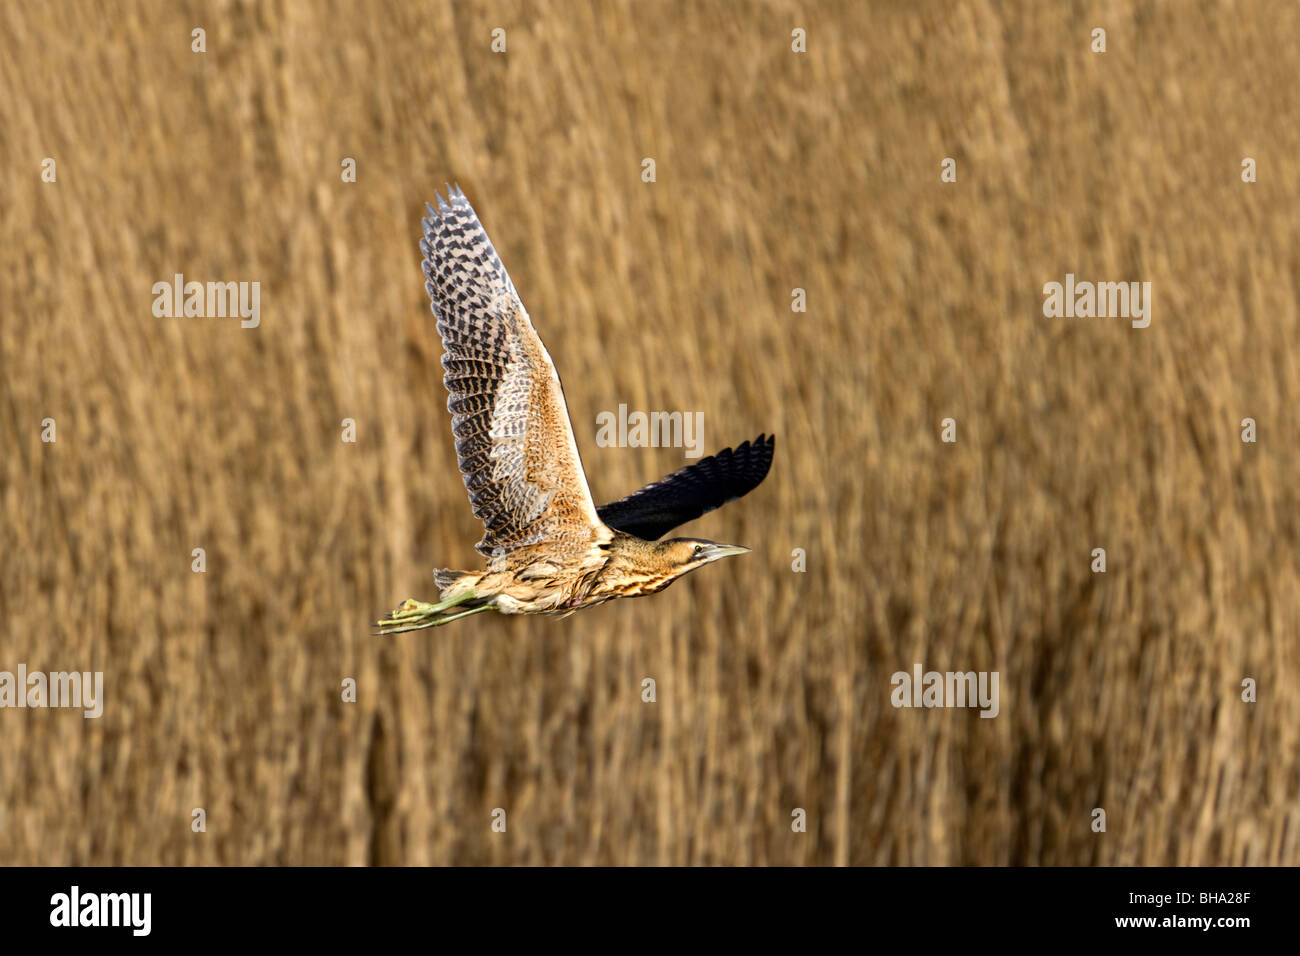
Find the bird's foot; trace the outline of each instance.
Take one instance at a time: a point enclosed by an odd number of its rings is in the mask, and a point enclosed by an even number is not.
[[[455,613],[446,612],[476,598],[473,593],[465,593],[449,600],[434,604],[408,599],[403,602],[387,616],[375,622],[376,634],[394,634],[441,625],[453,620],[483,611],[494,609],[492,605],[486,604]]]

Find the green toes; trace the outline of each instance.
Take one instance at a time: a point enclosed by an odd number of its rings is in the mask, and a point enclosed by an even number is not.
[[[375,623],[376,634],[394,634],[436,626],[486,610],[495,610],[491,604],[484,604],[464,611],[449,614],[445,612],[477,598],[471,591],[439,603],[430,603],[407,599],[386,617]]]

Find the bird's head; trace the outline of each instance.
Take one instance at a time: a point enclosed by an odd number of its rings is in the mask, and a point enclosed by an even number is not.
[[[727,545],[705,539],[689,538],[676,538],[662,543],[662,552],[669,564],[676,572],[675,577],[722,558],[749,552],[748,548],[732,545]]]
[[[624,534],[618,534],[615,540],[617,555],[612,576],[616,588],[625,596],[652,594],[662,590],[691,571],[724,557],[745,553],[750,549],[697,538],[679,538],[661,541],[648,541]]]

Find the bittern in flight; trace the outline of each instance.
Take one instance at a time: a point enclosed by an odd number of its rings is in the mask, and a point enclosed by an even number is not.
[[[492,609],[507,614],[564,614],[616,598],[656,593],[695,568],[749,549],[696,538],[659,539],[668,531],[749,492],[766,477],[772,458],[775,438],[762,436],[686,467],[622,499],[598,508],[594,505],[576,445],[558,374],[484,229],[460,188],[451,187],[423,221],[423,272],[445,352],[442,358],[458,461],[474,512],[487,529],[476,548],[488,558],[485,571],[435,571],[440,600],[435,604],[408,599],[375,625],[385,635],[435,626]]]

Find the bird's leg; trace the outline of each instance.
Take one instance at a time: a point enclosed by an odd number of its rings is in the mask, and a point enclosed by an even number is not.
[[[443,625],[458,619],[482,612],[497,609],[493,604],[485,604],[452,614],[432,613],[422,614],[398,620],[385,619],[377,622],[377,634],[388,635],[403,633]]]
[[[405,601],[386,617],[376,622],[377,634],[393,634],[435,626],[484,610],[494,609],[493,605],[488,604],[455,614],[445,613],[450,609],[477,598],[474,593],[468,592],[445,601],[434,604],[409,599]]]
[[[454,620],[462,618],[485,611],[496,610],[496,606],[489,604],[471,608],[471,609],[448,615],[443,615],[436,621],[432,623],[439,626]]]
[[[410,618],[416,618],[429,614],[440,613],[474,598],[473,592],[467,592],[446,601],[435,603],[420,602],[414,599],[408,599],[396,608],[385,620],[392,621],[398,621]]]

